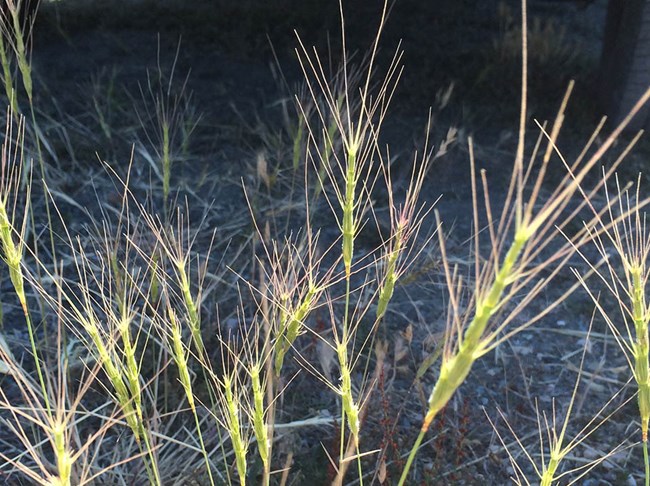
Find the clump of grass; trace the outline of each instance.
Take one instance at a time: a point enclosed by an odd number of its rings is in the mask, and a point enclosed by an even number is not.
[[[399,63],[402,54],[398,51],[383,80],[377,88],[371,82],[377,50],[387,13],[387,3],[384,4],[377,35],[367,62],[366,74],[359,77],[359,86],[353,88],[349,83],[354,81],[348,75],[349,65],[347,59],[344,22],[341,8],[343,55],[341,82],[345,88],[341,94],[325,75],[318,56],[313,56],[301,42],[300,61],[317,114],[317,119],[325,135],[325,147],[314,147],[317,157],[331,184],[334,200],[329,202],[332,207],[338,206],[341,212],[336,216],[341,235],[341,259],[345,279],[344,306],[340,330],[333,325],[333,348],[338,361],[341,383],[335,388],[341,399],[341,435],[338,471],[344,471],[343,463],[347,462],[344,429],[348,429],[351,435],[350,440],[359,454],[360,416],[360,399],[354,396],[351,375],[355,364],[349,354],[358,352],[354,349],[354,338],[359,322],[353,322],[352,297],[352,276],[355,257],[355,241],[362,224],[361,219],[370,202],[369,194],[374,186],[373,167],[374,160],[380,152],[378,144],[378,136],[400,72]],[[336,136],[341,142],[341,152],[332,151],[333,144],[330,135],[332,125],[336,127]],[[308,124],[309,133],[315,134],[321,131]],[[358,459],[359,474],[362,478],[360,457]],[[324,99],[322,107],[317,100]],[[339,474],[337,481],[343,480]]]
[[[117,464],[102,466],[97,451],[123,417],[120,410],[104,405],[92,410],[86,409],[83,404],[97,378],[99,366],[91,366],[72,380],[71,376],[79,365],[68,358],[63,338],[56,341],[56,369],[48,369],[48,383],[47,392],[51,396],[45,397],[39,384],[35,383],[31,375],[4,347],[0,347],[0,360],[6,365],[4,382],[14,382],[20,396],[20,402],[8,386],[0,388],[0,422],[4,429],[11,432],[11,437],[3,437],[3,446],[0,456],[2,463],[0,471],[10,477],[18,472],[34,484],[48,484],[64,486],[93,484],[96,479],[109,473]],[[93,434],[86,434],[88,423],[93,423]],[[137,457],[122,457],[126,464]]]
[[[204,439],[202,417],[213,405],[212,395],[206,398],[194,391],[194,377],[197,369],[203,372],[203,383],[208,383],[210,369],[203,347],[200,355],[197,347],[195,316],[183,295],[182,280],[175,257],[186,258],[173,251],[190,252],[184,245],[184,220],[179,216],[178,242],[173,227],[162,233],[155,224],[155,219],[140,206],[135,204],[136,211],[143,211],[138,218],[133,218],[129,202],[133,196],[126,186],[121,208],[117,213],[117,223],[104,222],[98,235],[91,237],[88,244],[67,234],[70,256],[75,274],[65,279],[50,274],[44,269],[60,297],[55,300],[49,291],[35,280],[31,283],[96,362],[97,368],[105,376],[104,385],[93,382],[89,387],[101,387],[107,398],[119,411],[132,434],[138,451],[134,456],[143,462],[148,484],[163,484],[168,474],[172,477],[180,473],[169,466],[180,467],[178,462],[164,458],[164,454],[177,439],[160,432],[155,422],[162,413],[179,414],[181,405],[168,396],[173,387],[166,387],[160,377],[165,375],[168,362],[175,364],[178,379],[185,399],[194,421],[191,437],[198,439],[198,446],[191,448],[192,454],[202,456],[204,473],[212,485],[216,480],[209,452],[214,445],[214,438]],[[153,271],[160,285],[158,299],[152,299],[148,284]],[[196,467],[193,457],[182,467]],[[156,261],[160,262],[158,269],[152,269]],[[153,231],[153,235],[146,234],[145,229]],[[157,398],[163,392],[164,400]],[[201,404],[204,399],[210,406]]]
[[[10,272],[26,318],[38,381],[34,379],[21,363],[4,347],[0,351],[0,359],[6,368],[5,372],[15,384],[24,405],[17,404],[17,396],[8,389],[1,392],[0,409],[11,417],[2,416],[2,421],[23,446],[23,450],[8,449],[2,455],[7,465],[39,484],[88,484],[98,477],[109,472],[113,467],[97,466],[97,449],[116,424],[125,422],[132,431],[137,442],[144,438],[149,455],[153,452],[148,437],[149,431],[143,420],[139,368],[130,332],[133,289],[127,284],[135,282],[127,279],[121,293],[106,291],[113,279],[104,272],[102,278],[88,277],[95,269],[84,252],[74,254],[80,293],[75,295],[58,268],[51,271],[44,266],[40,269],[49,277],[51,287],[45,288],[41,274],[31,271],[25,262],[26,240],[17,231],[14,217],[9,218],[6,213],[8,197],[16,201],[10,205],[16,212],[19,183],[17,176],[22,166],[20,159],[4,157],[2,175],[4,225],[1,234],[4,250],[14,253],[14,259],[6,261],[15,267]],[[32,327],[26,290],[27,285],[33,287],[49,306],[57,323],[54,352],[36,353],[38,338]],[[109,400],[93,410],[86,409],[87,396],[98,381],[99,372],[104,372],[114,392],[114,400]],[[65,326],[74,331],[92,357],[82,362],[72,350],[73,343],[69,341]],[[81,432],[87,422],[93,422],[94,432],[88,436]],[[151,484],[160,484],[153,466],[149,471]],[[116,353],[116,339],[119,335],[123,355]],[[101,323],[100,313],[112,329],[109,333]],[[7,137],[4,152],[6,157],[11,137]],[[7,116],[7,123],[10,127],[12,116]],[[21,244],[12,243],[17,236]],[[43,264],[36,258],[36,265]],[[135,458],[123,458],[127,462]]]
[[[366,289],[353,289],[352,280],[372,268],[372,264],[356,260],[355,242],[363,224],[362,219],[372,206],[371,192],[383,173],[386,186],[392,191],[389,163],[390,154],[384,155],[379,147],[379,133],[400,69],[398,52],[384,80],[377,86],[372,82],[375,51],[361,69],[352,68],[346,57],[336,78],[330,81],[321,69],[319,57],[302,45],[300,50],[301,64],[308,80],[307,90],[311,99],[300,99],[299,109],[305,124],[304,168],[306,181],[313,181],[321,188],[338,224],[341,239],[318,255],[318,230],[313,228],[315,210],[310,210],[312,204],[319,205],[310,188],[305,186],[305,228],[298,239],[287,238],[281,246],[270,237],[268,223],[258,230],[258,238],[263,244],[264,258],[260,258],[260,284],[257,288],[249,282],[256,297],[261,320],[268,330],[259,348],[269,352],[258,354],[265,359],[264,368],[272,367],[272,375],[267,374],[267,426],[273,427],[274,403],[287,391],[283,389],[283,374],[287,370],[286,357],[292,349],[300,364],[306,360],[300,353],[300,335],[313,335],[336,363],[341,377],[338,383],[331,380],[327,369],[322,373],[312,366],[307,366],[340,400],[341,426],[335,483],[341,485],[349,465],[356,461],[361,476],[361,432],[367,397],[376,379],[365,375],[361,384],[354,382],[364,349],[370,349],[368,342],[357,344],[357,333],[371,305],[354,302]],[[418,206],[418,198],[432,154],[426,146],[422,158],[416,158],[406,201],[402,208],[390,199],[393,234],[384,236],[388,250],[382,246],[371,257],[382,270],[381,283],[373,281],[370,302],[380,308],[376,321],[380,322],[396,283],[418,250],[413,251],[407,244],[416,239],[427,212]],[[320,307],[326,307],[331,317],[331,339],[315,335],[307,324]],[[256,360],[243,367],[252,379],[263,365]],[[255,409],[252,430],[261,430],[260,404]],[[300,153],[294,138],[293,164]],[[333,258],[335,262],[323,269],[320,264]],[[267,438],[273,442],[272,429]]]
[[[136,310],[141,288],[144,282],[142,275],[130,269],[135,250],[129,242],[122,248],[125,252],[120,266],[114,267],[114,255],[111,251],[111,235],[105,234],[104,247],[96,247],[94,253],[85,249],[80,239],[69,241],[76,269],[77,291],[59,279],[53,279],[60,294],[65,307],[52,300],[46,289],[40,289],[43,298],[47,299],[52,307],[61,317],[98,362],[113,390],[113,397],[122,412],[137,444],[143,444],[143,450],[148,455],[147,472],[152,484],[161,484],[151,434],[146,418],[142,397],[144,392],[141,384],[143,379],[141,366],[142,362],[140,338],[147,335],[141,313]],[[134,340],[132,333],[132,328],[138,329]]]
[[[552,245],[563,229],[587,202],[583,200],[577,209],[566,212],[577,191],[582,191],[581,184],[616,140],[633,115],[628,116],[612,133],[591,157],[585,158],[602,125],[598,127],[575,162],[569,164],[558,154],[567,173],[547,198],[542,193],[543,184],[553,154],[557,151],[556,141],[564,120],[564,113],[573,84],[569,87],[553,125],[547,134],[544,127],[528,164],[524,164],[524,151],[526,108],[527,63],[526,12],[524,7],[522,31],[523,57],[521,110],[518,147],[512,176],[502,211],[498,219],[493,216],[489,196],[484,199],[490,250],[486,260],[481,259],[478,205],[473,156],[470,139],[470,158],[472,170],[474,221],[475,283],[469,304],[462,303],[462,281],[455,268],[451,267],[444,251],[444,239],[440,239],[452,313],[446,337],[440,372],[429,398],[425,415],[420,432],[410,453],[399,483],[403,485],[407,481],[408,473],[420,445],[432,422],[467,377],[475,361],[521,330],[538,320],[540,316],[521,324],[511,325],[525,307],[538,295],[566,263],[576,249],[595,236],[586,229],[573,236],[571,242],[553,250],[551,258],[543,258],[544,251]],[[516,295],[525,289],[525,298],[511,309],[507,306]],[[481,175],[484,194],[490,195],[484,171]],[[546,314],[567,296],[565,294],[541,313]],[[538,153],[543,137],[547,139],[547,147],[543,154]],[[635,107],[637,111],[650,96],[649,90]],[[609,176],[620,162],[620,157],[607,172]],[[491,327],[489,322],[498,318],[498,323]],[[538,154],[542,160],[535,171]],[[602,185],[598,183],[591,193]]]
[[[600,124],[575,162],[565,162],[556,146],[572,84],[551,127],[541,124],[541,133],[526,163],[526,35],[523,36],[523,87],[518,146],[501,213],[495,214],[485,171],[477,175],[472,139],[468,140],[473,196],[473,275],[466,280],[447,248],[440,214],[424,235],[434,205],[421,201],[430,164],[456,139],[453,129],[435,151],[427,137],[422,152],[413,157],[413,167],[400,198],[390,170],[395,157],[383,146],[381,131],[401,72],[399,48],[381,81],[375,82],[377,53],[389,6],[386,1],[370,55],[354,68],[342,30],[343,64],[331,79],[317,53],[300,42],[298,53],[309,99],[298,99],[300,116],[286,151],[292,181],[284,186],[303,193],[304,227],[298,232],[276,235],[277,208],[295,202],[294,192],[260,211],[250,200],[254,234],[240,236],[252,257],[238,268],[242,248],[225,255],[226,271],[209,273],[211,246],[225,237],[218,229],[211,230],[207,251],[199,247],[201,230],[190,227],[190,204],[171,221],[169,201],[174,151],[185,152],[193,125],[168,83],[149,81],[147,93],[153,106],[140,121],[159,123],[149,141],[157,151],[155,164],[162,182],[163,216],[146,208],[130,190],[130,178],[119,182],[124,192],[121,208],[106,210],[99,234],[90,238],[73,234],[63,221],[61,234],[66,258],[46,262],[32,251],[25,261],[25,235],[10,208],[20,188],[11,170],[0,196],[0,239],[14,288],[24,308],[28,310],[27,281],[48,304],[59,325],[56,333],[58,350],[38,356],[35,336],[31,338],[35,364],[57,361],[57,381],[50,366],[38,372],[38,384],[0,341],[0,368],[18,383],[26,409],[0,390],[0,408],[9,414],[13,433],[24,450],[4,454],[10,470],[32,480],[66,485],[105,481],[161,484],[194,476],[197,482],[247,484],[261,468],[262,484],[271,485],[279,465],[285,468],[277,481],[288,482],[290,461],[283,461],[286,432],[310,424],[338,426],[332,452],[328,447],[332,484],[343,485],[352,464],[359,483],[366,481],[368,459],[375,454],[371,420],[374,393],[387,367],[387,344],[378,340],[378,325],[389,317],[398,285],[437,234],[448,295],[448,321],[438,376],[429,394],[418,435],[401,472],[400,485],[412,480],[411,470],[428,429],[467,378],[477,360],[555,309],[580,283],[569,288],[537,314],[524,318],[524,309],[543,292],[585,243],[609,234],[615,223],[589,224],[566,241],[559,237],[606,182],[584,189],[589,174],[616,141],[627,120],[587,157],[603,129]],[[645,441],[650,407],[643,402],[648,386],[646,304],[640,289],[646,284],[645,267],[630,257],[630,315],[637,332],[630,356],[641,392],[639,402]],[[591,432],[582,431],[574,441],[565,442],[568,417],[558,433],[554,416],[546,424],[550,456],[536,472],[544,485],[562,478],[559,463]],[[305,389],[298,389],[304,371],[330,395],[337,412],[326,418],[298,416],[290,401],[306,408]],[[66,353],[74,357],[78,351],[90,357],[77,365],[83,375],[81,393],[71,393]],[[257,162],[257,175],[269,194],[285,171],[270,171],[263,156]],[[388,230],[379,223],[377,192],[387,190]],[[229,271],[241,279],[227,294],[214,291]],[[379,234],[378,245],[368,248],[360,234],[376,230]],[[639,261],[645,257],[646,240],[631,242]],[[565,169],[556,186],[548,187],[547,173]],[[335,235],[316,226],[329,217],[334,221]],[[129,460],[142,465],[132,473],[119,468]],[[81,439],[81,420],[93,431],[89,440]],[[415,377],[421,379],[434,360],[425,360]],[[109,469],[94,464],[114,462],[117,476],[108,476]],[[605,181],[621,161],[619,157],[605,173]],[[574,207],[575,194],[581,191],[585,197]],[[406,352],[396,350],[395,365]],[[236,320],[236,331],[223,323]],[[641,202],[633,201],[628,209],[640,208]],[[603,214],[594,208],[596,223]],[[151,202],[161,194],[148,193]]]

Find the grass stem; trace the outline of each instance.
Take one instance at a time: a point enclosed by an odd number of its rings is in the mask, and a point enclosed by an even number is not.
[[[648,457],[648,441],[644,439],[643,444],[643,462],[645,466],[645,486],[650,486],[650,460]]]

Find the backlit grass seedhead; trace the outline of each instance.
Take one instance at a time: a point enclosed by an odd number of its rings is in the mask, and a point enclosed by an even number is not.
[[[3,32],[0,32],[0,63],[2,66],[2,81],[10,108],[11,113],[20,113],[20,109],[14,86],[14,83],[11,64],[11,58],[8,50],[8,46]]]
[[[205,347],[202,336],[201,331],[200,312],[195,303],[191,290],[189,277],[185,263],[185,260],[179,260],[177,263],[177,274],[179,278],[179,282],[181,291],[189,319],[189,325],[193,341],[197,349],[197,356],[203,356],[205,352]]]
[[[502,303],[504,290],[511,282],[518,259],[524,247],[528,240],[526,232],[517,231],[513,242],[496,273],[492,278],[492,282],[483,295],[477,295],[473,318],[467,325],[462,335],[458,335],[457,350],[452,352],[449,348],[444,354],[439,377],[428,399],[428,409],[422,424],[422,430],[427,431],[433,419],[445,406],[456,390],[464,381],[469,373],[474,362],[488,345],[494,340],[496,336],[485,333],[491,317]],[[454,284],[449,280],[449,290],[455,292]],[[440,245],[444,245],[443,237],[440,233]],[[455,332],[451,328],[448,332]]]
[[[259,363],[254,363],[251,367],[250,372],[253,395],[253,422],[254,432],[260,457],[266,468],[270,461],[269,453],[270,443],[268,435],[267,423],[265,419],[266,415],[266,411],[264,405],[264,389],[260,377],[260,373],[261,369]]]
[[[24,250],[24,239],[26,228],[28,211],[29,191],[27,191],[25,206],[22,210],[24,214],[22,218],[22,223],[16,223],[17,216],[21,173],[23,165],[24,119],[20,119],[17,131],[14,133],[11,111],[7,111],[7,121],[4,141],[2,145],[2,157],[0,177],[0,240],[2,248],[2,256],[7,264],[11,281],[25,314],[27,314],[27,303],[24,288],[24,276],[21,266]]]
[[[57,482],[63,486],[69,486],[70,484],[72,466],[73,462],[68,447],[68,442],[66,438],[66,423],[61,421],[56,421],[53,426],[52,433],[54,445],[53,449],[56,458],[58,474]]]
[[[361,224],[361,217],[368,208],[369,200],[364,194],[371,191],[374,184],[373,173],[374,158],[378,150],[377,135],[380,131],[397,82],[401,74],[401,63],[402,52],[398,49],[383,80],[375,87],[372,82],[379,39],[385,23],[388,5],[385,1],[376,37],[370,54],[363,64],[363,68],[350,74],[354,69],[349,64],[344,22],[342,26],[343,58],[341,72],[333,81],[328,78],[318,55],[308,50],[299,37],[300,48],[297,52],[317,119],[315,123],[306,119],[308,131],[312,140],[318,140],[320,132],[327,135],[324,147],[315,146],[311,147],[321,161],[335,195],[337,203],[330,202],[332,210],[337,204],[341,212],[337,218],[342,237],[342,259],[346,277],[350,277],[354,255],[354,242]],[[333,145],[326,142],[332,138],[341,139],[341,151],[332,151]]]
[[[565,410],[558,414],[555,398],[552,402],[550,413],[541,411],[535,399],[535,410],[538,428],[538,436],[536,440],[540,448],[539,454],[532,453],[517,435],[508,421],[505,413],[499,410],[499,414],[521,450],[522,454],[532,466],[536,477],[534,481],[527,479],[524,469],[518,461],[519,454],[513,454],[493,421],[488,418],[500,441],[506,450],[516,476],[515,484],[529,485],[539,481],[540,486],[551,486],[570,476],[571,480],[568,484],[575,484],[594,468],[624,448],[623,443],[614,447],[608,452],[591,461],[585,461],[570,469],[563,464],[581,456],[575,452],[581,446],[589,446],[585,443],[605,424],[630,401],[632,397],[625,400],[619,399],[624,387],[612,396],[574,436],[569,436],[569,430],[580,385],[582,380],[586,354],[590,346],[585,344],[582,350],[579,368],[571,396]],[[591,337],[591,332],[596,312],[594,308],[586,338],[587,342]],[[619,404],[614,407],[614,402]],[[588,389],[583,393],[589,393]]]
[[[634,377],[638,386],[638,402],[640,415],[643,443],[648,441],[648,425],[650,421],[650,375],[648,329],[648,311],[645,298],[647,274],[644,270],[642,265],[637,265],[630,269],[632,284],[631,294],[632,298],[633,319],[635,331],[635,341],[633,346],[634,366]]]
[[[347,424],[349,428],[356,445],[358,446],[360,427],[359,414],[359,410],[358,406],[355,402],[352,392],[352,385],[350,368],[348,364],[347,351],[347,346],[343,343],[337,344],[337,354],[339,362],[341,376],[340,393],[343,405],[343,409],[347,420]]]
[[[567,464],[581,455],[577,452],[581,447],[590,448],[587,443],[592,436],[629,402],[630,398],[613,408],[613,403],[621,397],[620,389],[574,436],[569,436],[568,431],[577,388],[575,389],[561,425],[558,415],[556,401],[553,400],[551,413],[541,412],[536,401],[535,406],[538,428],[537,442],[541,448],[541,452],[535,453],[530,450],[535,446],[527,446],[517,435],[508,421],[505,413],[499,410],[499,414],[510,433],[514,436],[516,445],[521,449],[521,454],[513,453],[495,423],[488,417],[491,424],[508,455],[514,472],[513,482],[519,486],[535,484],[542,486],[551,486],[557,484],[583,484],[579,482],[592,470],[628,447],[622,443],[592,460],[579,459],[579,464],[571,468]],[[530,463],[536,478],[526,478],[526,469],[519,462],[522,456]]]
[[[152,232],[155,239],[158,254],[145,256],[150,264],[150,271],[157,271],[150,276],[152,290],[157,293],[160,286],[165,282],[169,285],[170,279],[175,282],[176,289],[168,289],[168,296],[180,299],[196,351],[196,356],[200,361],[205,355],[205,346],[202,334],[200,305],[202,298],[202,285],[208,259],[203,260],[203,265],[199,265],[199,256],[193,259],[192,249],[195,235],[191,230],[185,215],[179,210],[177,214],[175,227],[161,222],[158,217],[150,214],[143,207],[139,207],[144,222],[144,226]],[[190,266],[193,262],[197,263],[198,271],[192,274]],[[194,286],[199,289],[195,294],[193,290]],[[165,262],[169,263],[169,268],[165,267]]]
[[[175,71],[181,45],[179,41],[170,73],[166,75],[163,71],[159,52],[157,69],[155,73],[147,73],[147,85],[146,90],[141,87],[141,96],[144,102],[144,113],[136,112],[146,136],[158,159],[158,166],[153,167],[162,180],[162,187],[164,210],[168,210],[171,181],[172,168],[179,155],[184,155],[187,150],[190,137],[201,118],[193,110],[191,95],[187,89],[189,74],[181,82],[177,87],[175,81]]]
[[[585,288],[612,332],[620,348],[625,355],[630,369],[638,389],[637,399],[643,444],[646,475],[646,485],[650,483],[650,459],[648,455],[648,429],[650,421],[650,393],[649,330],[650,312],[646,295],[648,279],[650,275],[647,262],[650,251],[650,232],[646,225],[646,214],[644,210],[650,199],[640,197],[640,175],[634,193],[627,187],[621,188],[617,177],[616,182],[617,194],[611,197],[605,184],[605,190],[607,209],[604,214],[596,213],[597,220],[592,231],[596,234],[593,239],[599,254],[605,265],[605,271],[597,269],[596,264],[580,253],[596,274],[618,306],[619,314],[613,315],[610,309],[606,308],[581,275],[573,270],[581,284]]]
[[[275,370],[276,376],[279,376],[283,366],[285,356],[290,350],[298,336],[302,333],[305,320],[313,308],[317,300],[320,291],[313,283],[309,282],[306,294],[295,310],[289,309],[280,313],[281,319],[279,335],[276,339],[275,352]]]
[[[172,356],[177,367],[179,375],[179,380],[182,386],[191,409],[194,413],[196,410],[190,375],[187,360],[188,358],[186,349],[182,337],[181,327],[176,318],[174,311],[169,309],[167,314],[169,319],[169,325],[171,333],[171,342]]]
[[[380,290],[379,295],[376,312],[376,320],[380,320],[384,316],[394,292],[395,285],[398,277],[397,272],[397,264],[402,247],[400,239],[401,237],[401,227],[395,236],[396,240],[395,247],[388,255],[386,263],[386,273],[383,284]]]
[[[5,8],[0,16],[0,63],[2,64],[3,82],[10,105],[15,114],[19,113],[15,86],[12,74],[12,63],[16,63],[21,76],[22,84],[31,106],[33,101],[33,84],[31,68],[31,53],[27,49],[28,40],[31,35],[34,18],[26,18],[24,23],[21,17],[21,11],[26,9],[25,0],[4,0]]]
[[[427,207],[425,203],[420,202],[422,187],[432,161],[439,154],[445,154],[448,145],[452,143],[455,138],[455,131],[448,132],[447,138],[441,144],[435,155],[429,147],[429,134],[431,130],[431,112],[426,129],[426,137],[420,161],[415,155],[413,162],[413,166],[405,200],[399,204],[395,202],[395,194],[391,177],[390,163],[384,161],[381,166],[385,179],[389,201],[389,208],[391,228],[391,233],[382,250],[383,275],[379,277],[380,286],[375,317],[376,321],[382,319],[387,309],[397,282],[419,254],[419,250],[414,252],[410,242],[417,241],[424,221],[433,208],[435,202]],[[430,234],[421,248],[426,247],[437,230],[437,226]],[[390,152],[386,156],[390,160]]]
[[[178,377],[193,415],[197,432],[210,482],[210,484],[215,485],[208,452],[204,440],[194,394],[188,361],[189,352],[183,340],[181,326],[174,311],[167,301],[168,305],[166,315],[168,322],[158,322],[162,332],[166,336],[172,357],[176,365],[178,373]]]
[[[354,247],[354,240],[359,224],[355,219],[356,191],[356,187],[359,176],[356,169],[357,157],[357,146],[348,147],[346,174],[345,179],[345,197],[341,202],[343,211],[342,234],[343,237],[342,248],[343,261],[345,269],[346,275],[350,276]]]
[[[246,485],[248,442],[244,438],[240,421],[239,391],[235,382],[232,376],[225,374],[222,385],[225,402],[226,422],[227,428],[232,444],[236,460],[236,466],[241,486]]]

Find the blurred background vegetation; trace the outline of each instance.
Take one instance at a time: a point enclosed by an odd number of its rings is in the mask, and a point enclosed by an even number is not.
[[[405,52],[404,63],[406,67],[396,106],[408,112],[435,104],[436,93],[454,83],[453,119],[476,130],[487,129],[496,121],[509,122],[517,119],[520,84],[520,2],[516,0],[489,0],[478,2],[467,0],[399,0],[393,4],[382,44],[385,66],[400,41]],[[332,65],[336,65],[340,51],[340,16],[338,0],[198,0],[190,2],[175,0],[62,0],[43,4],[36,31],[36,46],[58,36],[71,39],[75,33],[93,31],[122,32],[133,30],[157,32],[172,44],[182,37],[183,49],[200,62],[200,56],[218,51],[243,60],[274,62],[273,50],[290,79],[300,79],[292,52],[297,43],[294,31],[299,34],[304,43],[332,53]],[[551,117],[570,78],[578,82],[572,107],[584,121],[600,117],[592,101],[607,1],[601,0],[586,4],[575,1],[529,0],[531,117]],[[348,0],[343,2],[349,51],[365,52],[374,36],[382,4],[381,0]],[[141,49],[145,46],[131,45],[127,49]]]

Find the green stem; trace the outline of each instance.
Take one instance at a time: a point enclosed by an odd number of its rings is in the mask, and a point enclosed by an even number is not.
[[[345,303],[343,327],[342,342],[346,343],[348,328],[349,311],[350,303],[350,293],[351,285],[349,272],[346,276],[346,286]],[[341,406],[340,447],[340,461],[344,461],[345,449],[345,424],[346,420],[345,407],[343,397],[341,397]]]
[[[149,461],[144,461],[148,476],[151,483],[157,486],[160,486],[162,483],[160,478],[158,469],[153,449],[146,430],[143,423],[140,421],[140,433],[143,438],[149,459]]]
[[[363,481],[363,473],[361,461],[360,452],[360,451],[358,444],[356,448],[357,456],[357,464],[359,479],[359,486],[363,486],[364,482]]]
[[[406,463],[399,481],[397,486],[402,486],[404,485],[410,469],[421,444],[427,431],[427,429],[422,428],[410,452]]]
[[[27,324],[30,343],[37,373],[43,396],[45,407],[49,415],[52,416],[52,411],[48,396],[47,389],[43,374],[40,363],[40,360],[37,352],[35,339],[32,321],[29,313],[26,307],[23,310]]]
[[[196,409],[192,407],[198,434],[200,444],[203,454],[211,486],[214,486],[215,484],[212,473],[210,464],[207,450],[205,446],[204,441],[201,430],[199,418]]]
[[[648,460],[648,441],[644,439],[643,444],[643,461],[645,464],[645,486],[650,486],[650,460]]]
[[[57,257],[54,235],[54,230],[53,221],[50,204],[50,195],[47,187],[46,178],[45,162],[41,142],[41,132],[36,119],[35,109],[32,97],[29,95],[29,102],[32,124],[36,143],[37,155],[39,163],[41,181],[44,198],[48,232],[51,255],[51,259],[56,267]],[[35,216],[32,209],[30,217],[32,228],[35,236],[37,232],[35,222]],[[49,346],[48,331],[47,326],[44,326],[44,335],[45,347]],[[38,244],[34,244],[33,251],[35,258],[38,259]],[[42,281],[40,266],[37,266],[37,275],[40,281]],[[39,307],[44,307],[42,300]]]
[[[550,458],[548,465],[545,469],[542,477],[540,482],[540,486],[552,486],[558,468],[563,457],[561,447],[558,443],[557,449],[556,447],[551,453]]]

